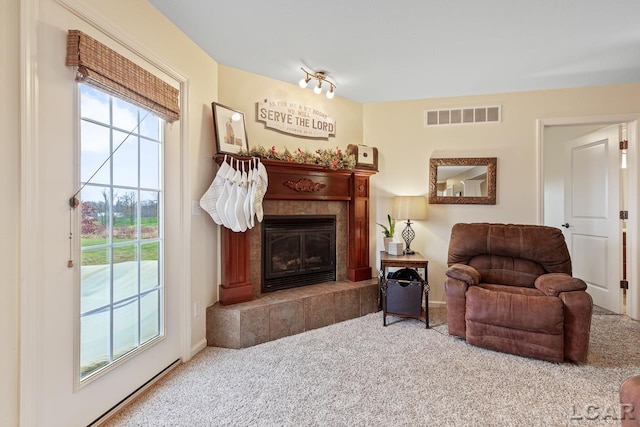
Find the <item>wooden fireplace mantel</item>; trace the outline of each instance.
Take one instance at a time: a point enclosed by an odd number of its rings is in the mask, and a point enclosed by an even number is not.
[[[377,171],[366,169],[357,169],[349,170],[343,169],[333,170],[321,166],[266,159],[260,159],[267,171],[269,181],[265,199],[279,200],[347,201],[348,234],[347,245],[347,278],[351,281],[360,281],[372,278],[372,271],[369,261],[369,235],[370,185],[369,178]],[[250,281],[249,268],[249,232],[234,232],[226,228],[222,228],[222,283],[220,287],[220,303],[226,305],[253,300],[253,286]],[[219,166],[224,159],[224,155],[217,155],[213,158]],[[240,160],[249,160],[249,157],[235,157]]]

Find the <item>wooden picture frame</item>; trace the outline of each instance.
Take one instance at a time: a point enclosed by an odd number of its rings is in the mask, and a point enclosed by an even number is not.
[[[431,158],[430,163],[429,186],[429,204],[475,204],[496,205],[496,195],[497,157],[487,157],[485,158]],[[449,167],[456,173],[461,169],[484,168],[486,187],[486,195],[478,196],[460,196],[457,192],[450,195],[442,195],[438,193],[438,184],[441,179],[442,172]]]
[[[237,111],[218,103],[212,102],[212,108],[215,140],[217,153],[238,154],[241,150],[248,151],[248,141],[246,131],[245,117],[243,112]]]

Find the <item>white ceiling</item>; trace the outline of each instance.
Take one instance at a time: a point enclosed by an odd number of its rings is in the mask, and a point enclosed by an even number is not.
[[[363,103],[441,97],[640,82],[640,0],[331,0],[319,1],[291,0],[182,0],[148,0],[218,63],[295,84],[304,76],[301,65],[311,71],[326,70],[337,86],[336,95]]]

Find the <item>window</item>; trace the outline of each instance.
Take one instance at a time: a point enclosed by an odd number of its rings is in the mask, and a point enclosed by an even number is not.
[[[85,84],[80,84],[80,118],[81,234],[80,325],[80,379],[84,380],[163,335],[163,178],[163,120],[140,108]]]

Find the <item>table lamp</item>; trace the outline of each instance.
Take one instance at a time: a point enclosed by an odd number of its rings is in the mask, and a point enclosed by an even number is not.
[[[415,233],[411,226],[411,219],[418,220],[423,220],[427,218],[427,201],[425,197],[421,196],[399,196],[394,198],[393,215],[393,219],[406,219],[406,228],[401,232],[406,245],[404,252],[405,255],[415,254],[415,251],[411,250],[410,245],[415,236]]]

